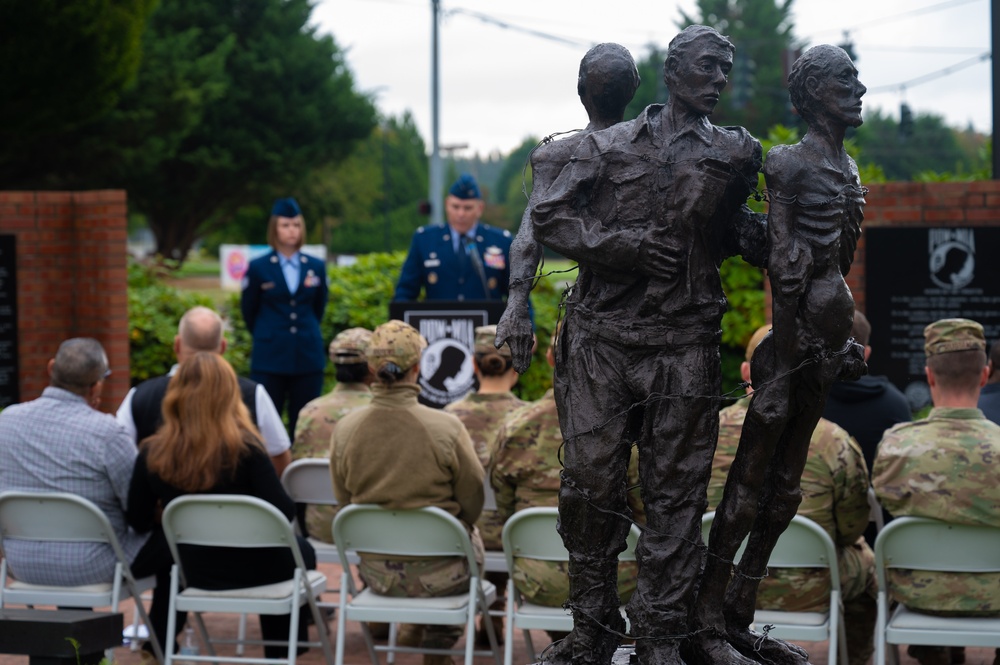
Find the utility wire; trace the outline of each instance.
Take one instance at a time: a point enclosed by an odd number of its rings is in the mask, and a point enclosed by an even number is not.
[[[946,1],[887,16],[857,24],[851,27],[843,28],[831,28],[819,31],[814,34],[825,34],[829,32],[853,32],[866,28],[898,21],[910,17],[940,11],[954,7],[975,2],[980,2],[983,0],[946,0]]]
[[[480,12],[461,8],[442,10],[445,16],[456,14],[466,15],[487,24],[537,37],[558,43],[573,46],[591,48],[596,42],[567,38],[533,29],[515,25]]]
[[[901,91],[951,74],[955,72],[969,67],[991,58],[991,52],[987,51],[975,57],[937,71],[926,74],[897,84],[885,85],[868,88],[868,93],[876,93],[892,91]]]

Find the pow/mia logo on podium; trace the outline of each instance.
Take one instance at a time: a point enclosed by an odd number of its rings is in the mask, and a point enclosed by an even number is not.
[[[418,382],[422,389],[418,398],[421,403],[431,407],[440,408],[463,397],[477,387],[473,368],[474,332],[476,327],[495,324],[503,313],[506,304],[498,301],[453,301],[405,302],[390,302],[390,318],[404,321],[418,330],[428,343],[421,360]]]

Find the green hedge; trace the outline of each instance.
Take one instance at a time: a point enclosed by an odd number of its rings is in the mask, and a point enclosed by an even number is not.
[[[129,298],[132,383],[166,373],[174,361],[172,345],[179,319],[186,310],[197,305],[212,306],[211,299],[203,295],[166,286],[154,269],[134,264],[129,267]],[[406,254],[398,252],[361,255],[353,266],[333,266],[329,267],[330,295],[321,328],[326,343],[342,330],[358,326],[372,329],[387,319],[389,303]],[[735,258],[722,264],[723,283],[730,302],[730,310],[723,319],[723,391],[734,390],[740,382],[739,369],[745,343],[756,328],[764,323],[762,280],[760,271]],[[539,280],[532,293],[538,346],[530,368],[521,378],[514,391],[524,400],[537,400],[551,385],[551,371],[544,357],[559,315],[558,306],[564,287],[575,280],[575,272],[551,274]],[[219,310],[227,322],[227,358],[240,375],[248,375],[252,340],[240,313],[239,294],[232,294]],[[566,262],[552,262],[544,270],[565,268]],[[332,366],[328,366],[327,390],[334,384]]]
[[[182,290],[166,285],[162,279],[162,268],[131,262],[128,267],[128,296],[130,355],[130,373],[132,386],[146,379],[167,373],[174,362],[173,344],[180,318],[189,309],[197,305],[212,306],[211,298],[195,292]]]

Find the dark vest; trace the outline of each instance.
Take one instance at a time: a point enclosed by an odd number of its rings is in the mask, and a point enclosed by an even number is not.
[[[162,404],[170,379],[168,375],[147,380],[137,386],[133,395],[131,405],[132,415],[137,433],[136,444],[155,433],[162,423]],[[256,401],[256,391],[258,384],[248,379],[238,377],[242,400],[248,409],[253,422],[257,424]]]

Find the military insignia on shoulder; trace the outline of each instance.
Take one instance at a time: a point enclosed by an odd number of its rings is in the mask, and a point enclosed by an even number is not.
[[[484,263],[489,267],[496,270],[504,270],[506,267],[506,258],[501,248],[495,245],[487,248],[484,253],[483,258]]]

